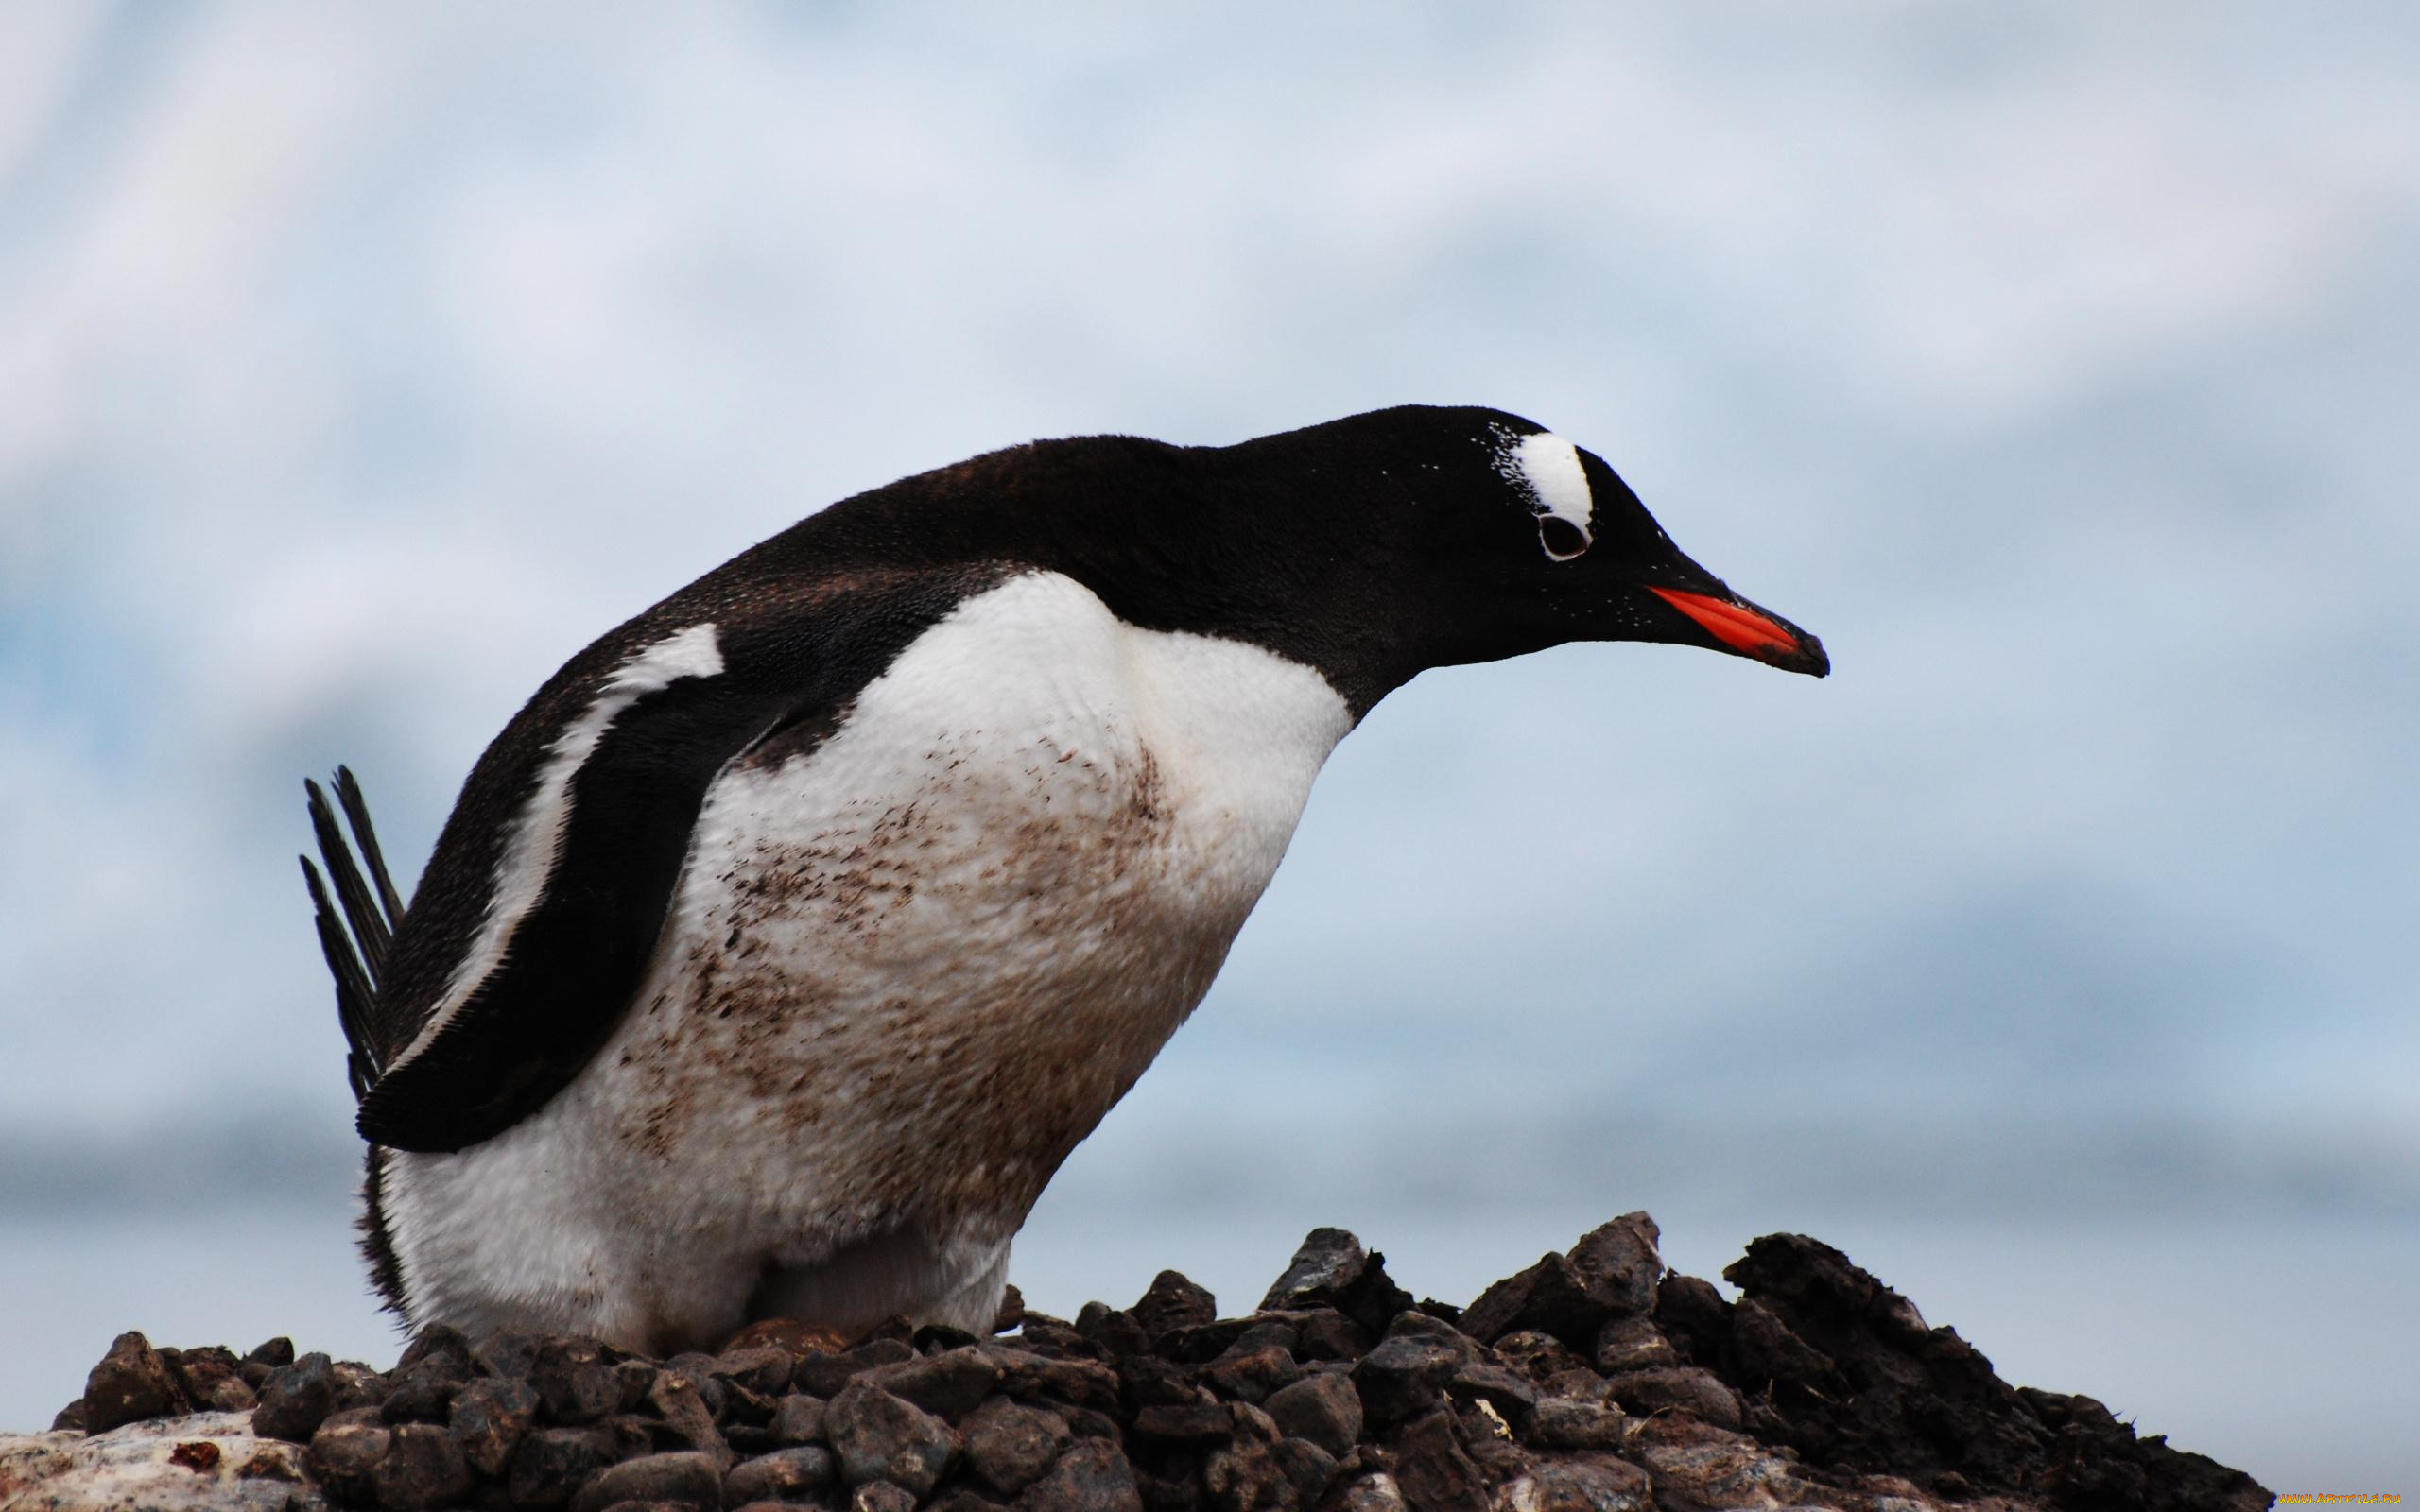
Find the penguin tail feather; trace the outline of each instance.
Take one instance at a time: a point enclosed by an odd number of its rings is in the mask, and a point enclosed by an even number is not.
[[[384,1060],[374,1031],[379,988],[395,934],[405,917],[405,907],[390,879],[358,783],[349,767],[339,766],[334,779],[335,805],[317,782],[305,779],[307,807],[326,878],[307,856],[299,858],[314,907],[317,934],[334,980],[339,1020],[348,1043],[347,1074],[357,1102],[383,1074]],[[350,844],[336,816],[339,806],[352,834]]]

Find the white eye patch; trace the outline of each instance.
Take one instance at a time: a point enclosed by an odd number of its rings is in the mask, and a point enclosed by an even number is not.
[[[1533,513],[1538,517],[1542,550],[1554,560],[1567,560],[1582,555],[1593,542],[1593,498],[1576,446],[1550,432],[1524,435],[1506,448],[1499,464],[1507,477],[1530,494]]]

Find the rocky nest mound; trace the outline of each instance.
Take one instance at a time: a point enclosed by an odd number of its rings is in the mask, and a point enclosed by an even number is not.
[[[1411,1298],[1349,1233],[1317,1229],[1252,1314],[1220,1318],[1212,1295],[1171,1270],[1128,1309],[1090,1304],[1071,1322],[1009,1307],[994,1339],[900,1323],[845,1349],[816,1349],[805,1330],[758,1324],[722,1352],[648,1359],[584,1338],[511,1336],[475,1346],[448,1328],[424,1329],[387,1373],[271,1342],[252,1351],[153,1349],[139,1333],[121,1336],[51,1433],[0,1439],[0,1504],[12,1512],[77,1508],[568,1508],[573,1512],[812,1506],[865,1512],[1305,1508],[1359,1512],[1684,1512],[1741,1506],[1997,1512],[2230,1512],[2273,1504],[2251,1478],[2121,1424],[2097,1400],[2006,1385],[1980,1353],[1826,1246],[1800,1236],[1767,1236],[1724,1273],[1743,1297],[1663,1269],[1652,1220],[1631,1213],[1491,1287],[1465,1308]]]

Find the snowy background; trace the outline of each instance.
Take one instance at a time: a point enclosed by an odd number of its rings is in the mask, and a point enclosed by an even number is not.
[[[118,1330],[246,1348],[272,1332],[387,1365],[397,1348],[347,1249],[354,1145],[332,1007],[292,856],[307,843],[299,778],[354,763],[405,873],[413,873],[475,752],[543,678],[595,633],[822,502],[1025,438],[1113,430],[1218,443],[1403,401],[1493,403],[1607,455],[1693,556],[1825,639],[1840,670],[1821,684],[1674,647],[1595,647],[1426,677],[1384,704],[1330,765],[1289,860],[1206,1005],[1044,1199],[1013,1273],[1037,1306],[1130,1300],[1169,1263],[1247,1307],[1313,1224],[1353,1227],[1418,1291],[1458,1300],[1616,1211],[1651,1209],[1680,1267],[1712,1277],[1754,1233],[1794,1228],[1838,1244],[2029,1384],[2077,1391],[2286,1490],[2420,1490],[2409,1444],[2420,1246],[2420,13],[2402,4],[1582,4],[1529,6],[894,7],[9,7],[0,12],[0,1428],[43,1424]]]

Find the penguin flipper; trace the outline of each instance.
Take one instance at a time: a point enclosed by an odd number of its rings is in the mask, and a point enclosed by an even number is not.
[[[405,1151],[453,1152],[493,1137],[533,1113],[574,1079],[610,1038],[645,978],[662,936],[707,791],[722,769],[760,741],[777,741],[789,755],[814,747],[839,726],[852,700],[907,644],[948,613],[979,576],[934,576],[899,582],[819,587],[779,603],[758,603],[745,621],[719,627],[715,672],[678,676],[620,706],[561,787],[554,815],[560,842],[540,869],[535,898],[507,924],[494,961],[461,996],[434,1012],[362,1097],[355,1125],[371,1143]],[[523,793],[537,792],[538,776],[527,770],[514,774]],[[677,600],[657,610],[679,624]]]

